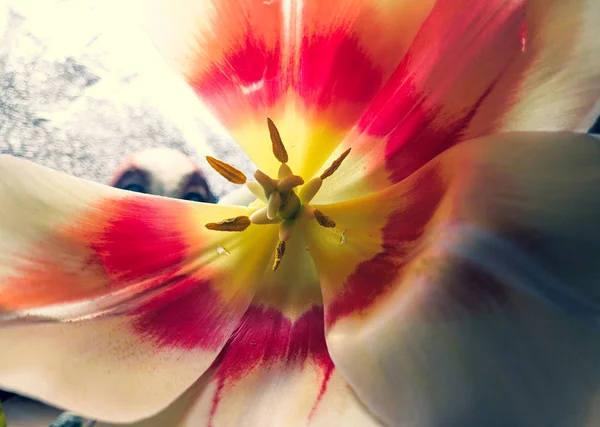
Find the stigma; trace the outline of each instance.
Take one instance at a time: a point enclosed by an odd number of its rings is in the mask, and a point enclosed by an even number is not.
[[[315,220],[321,227],[332,228],[336,226],[335,221],[310,205],[310,203],[320,189],[325,179],[333,175],[350,152],[350,148],[341,154],[321,175],[313,178],[306,182],[302,177],[295,175],[287,163],[289,159],[287,151],[277,128],[271,119],[266,118],[274,156],[281,163],[276,177],[271,177],[259,170],[254,173],[254,181],[249,181],[243,172],[232,166],[220,160],[207,156],[207,161],[219,174],[232,183],[244,185],[257,197],[256,210],[249,216],[240,216],[206,224],[205,227],[210,230],[229,232],[242,232],[252,224],[260,225],[273,224],[279,224],[279,240],[276,246],[272,269],[276,271],[283,259],[287,241],[291,238],[295,224],[300,221],[308,221]]]

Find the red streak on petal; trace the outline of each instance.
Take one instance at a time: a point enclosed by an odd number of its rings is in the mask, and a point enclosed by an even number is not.
[[[218,380],[214,394],[212,398],[212,402],[211,408],[209,414],[209,418],[208,422],[207,427],[213,427],[213,421],[215,416],[222,397],[222,394],[225,387],[225,381]]]
[[[31,247],[27,253],[14,255],[19,267],[15,276],[7,278],[6,287],[0,295],[0,309],[15,310],[20,310],[54,304],[61,304],[94,298],[106,294],[109,290],[111,284],[101,263],[94,251],[89,248],[81,237],[62,232],[56,232]]]
[[[323,316],[322,307],[314,306],[294,322],[287,318],[277,309],[258,306],[251,306],[241,320],[233,335],[215,365],[217,369],[217,375],[228,380],[238,379],[259,366],[268,366],[280,361],[284,361],[289,364],[297,363],[302,364],[309,358],[321,366],[325,365],[330,361],[325,342]]]
[[[328,361],[324,364],[323,373],[323,379],[321,380],[321,384],[319,392],[308,417],[309,421],[313,416],[327,390],[327,386],[335,368],[335,367],[331,359],[327,355]]]
[[[264,41],[256,38],[249,33],[241,42],[238,50],[230,54],[222,64],[213,64],[211,68],[200,76],[193,76],[189,78],[189,82],[199,96],[204,99],[226,126],[235,125],[241,111],[247,113],[262,111],[271,106],[280,99],[285,91],[285,84],[282,80],[283,76],[280,49],[278,45],[273,49],[268,48]]]
[[[209,426],[213,425],[212,420],[217,411],[223,392],[245,376],[259,369],[268,369],[276,366],[277,362],[282,362],[291,369],[304,365],[307,359],[323,372],[320,389],[315,401],[316,408],[325,391],[334,367],[325,344],[323,311],[322,307],[314,306],[293,322],[276,309],[252,305],[241,320],[231,338],[213,365],[217,386],[212,403]]]
[[[154,200],[145,198],[133,197],[118,201],[114,207],[110,207],[114,220],[106,224],[102,234],[95,236],[90,245],[101,259],[108,274],[116,288],[121,288],[129,282],[150,279],[161,273],[171,272],[180,266],[186,256],[187,246],[184,233],[181,229],[181,206],[162,200]]]
[[[406,207],[391,214],[382,230],[383,238],[383,250],[371,259],[358,265],[357,269],[348,277],[343,289],[326,307],[326,324],[328,328],[340,319],[370,307],[380,298],[399,284],[405,267],[420,255],[422,240],[431,219],[445,194],[444,184],[435,168],[430,168],[412,184],[412,196],[405,197]],[[448,254],[442,253],[417,260],[422,263],[424,269],[432,268],[428,277],[433,278],[436,273],[438,278],[431,279],[440,287],[432,291],[429,297],[429,308],[427,312],[439,317],[454,316],[462,310],[473,312],[495,304],[505,304],[508,300],[508,292],[501,283],[475,266]],[[450,307],[460,307],[461,310],[451,310]]]
[[[232,304],[226,304],[212,287],[209,279],[180,273],[188,255],[188,247],[182,221],[182,205],[163,199],[159,200],[137,197],[133,197],[120,201],[112,207],[114,218],[93,241],[91,245],[100,258],[110,278],[112,288],[121,288],[133,284],[142,285],[135,297],[137,307],[131,313],[134,318],[131,325],[139,334],[150,339],[158,346],[188,349],[200,348],[217,352],[227,340],[236,323],[239,310]]]
[[[361,48],[355,37],[343,31],[334,34],[305,36],[301,43],[297,71],[286,69],[292,65],[283,65],[280,46],[269,49],[263,41],[248,34],[236,51],[230,53],[222,63],[215,64],[199,76],[193,76],[188,80],[197,93],[209,104],[226,126],[235,125],[239,119],[240,112],[250,114],[262,111],[266,117],[266,110],[280,100],[290,90],[297,92],[309,109],[334,109],[331,119],[341,126],[352,125],[380,88],[383,80],[383,72]]]
[[[182,262],[187,247],[179,230],[181,221],[180,210],[169,201],[144,198],[134,196],[130,198],[105,200],[69,225],[56,230],[54,234],[32,248],[29,254],[22,255],[25,262],[21,276],[14,279],[21,284],[8,296],[15,302],[8,307],[30,307],[89,299],[106,295],[175,268]]]
[[[212,289],[210,281],[187,276],[181,276],[169,277],[165,275],[156,278],[156,284],[165,288],[157,295],[153,296],[144,304],[131,314],[136,317],[133,322],[134,329],[140,334],[150,339],[159,346],[179,348],[191,350],[198,348],[213,351],[219,351],[234,329],[239,311],[235,306],[225,304],[217,292]]]
[[[526,50],[527,46],[527,24],[526,20],[523,20],[521,27],[520,34],[521,47],[521,51],[523,54]]]
[[[298,84],[298,92],[303,99],[308,108],[319,107],[323,109],[330,106],[337,107],[342,106],[347,109],[345,117],[336,116],[335,120],[341,125],[352,124],[380,88],[383,80],[383,72],[361,48],[356,38],[344,31],[340,31],[333,34],[306,37],[302,40],[300,63],[300,80]],[[338,122],[343,119],[343,123]]]
[[[496,1],[481,2],[470,0],[442,0],[437,2],[432,12],[423,25],[411,47],[395,71],[361,118],[357,126],[362,133],[388,139],[385,154],[386,164],[392,182],[398,182],[411,174],[437,155],[461,141],[468,126],[498,81],[519,53],[525,10],[525,1],[504,2]]]
[[[440,124],[441,107],[435,110],[428,110],[423,104],[419,105],[415,99],[413,110],[400,126],[396,127],[388,137],[385,154],[386,158],[386,167],[391,173],[389,179],[393,182],[398,182],[410,175],[435,157],[463,140],[463,133],[467,128],[479,108],[491,92],[496,81],[494,81],[483,93],[473,106],[461,116]],[[418,97],[410,93],[403,94],[406,103]]]
[[[328,327],[332,325],[339,319],[360,311],[370,306],[382,295],[392,288],[406,262],[410,261],[410,254],[420,239],[428,223],[439,204],[444,193],[443,183],[435,170],[431,170],[415,183],[411,197],[406,197],[406,202],[411,203],[401,210],[396,211],[391,214],[382,230],[383,238],[383,251],[377,254],[373,258],[358,265],[356,270],[347,279],[343,289],[326,307],[326,323]]]

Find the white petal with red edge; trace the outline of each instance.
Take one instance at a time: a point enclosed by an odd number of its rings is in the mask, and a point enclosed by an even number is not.
[[[382,293],[371,299],[354,289],[354,299],[366,298],[362,305],[353,300],[353,308],[332,319],[331,309],[338,309],[343,294],[353,290],[355,276],[340,277],[339,290],[325,299],[328,347],[335,363],[364,403],[389,425],[428,426],[592,426],[600,422],[596,408],[600,384],[600,327],[600,293],[597,254],[600,249],[600,199],[596,190],[600,181],[600,146],[594,137],[563,133],[504,134],[460,144],[426,166],[436,174],[423,173],[419,179],[433,179],[430,185],[444,191],[415,245],[388,240],[378,257],[389,261],[387,274],[373,276],[362,285],[379,288],[382,280],[389,282]],[[327,266],[316,261],[319,271],[326,274]],[[397,225],[402,225],[402,216],[397,216]]]
[[[233,331],[254,295],[255,280],[266,270],[276,239],[276,230],[250,228],[243,233],[230,233],[205,230],[204,224],[250,213],[246,208],[209,205],[136,194],[86,182],[19,159],[3,156],[0,160],[0,313],[4,324],[0,324],[0,386],[97,419],[128,422],[152,415],[171,403],[209,367]],[[230,256],[219,254],[218,247],[226,248]],[[59,320],[66,323],[42,323]]]
[[[510,67],[484,103],[467,134],[476,136],[493,131],[537,131],[588,130],[598,116],[598,102],[600,98],[600,60],[597,54],[600,50],[600,32],[598,25],[600,18],[600,3],[595,0],[530,0],[527,4],[526,25],[522,28],[521,45],[522,52]]]
[[[293,321],[284,316],[277,309],[261,307],[250,307],[236,333],[211,370],[170,407],[155,417],[139,423],[134,427],[157,427],[165,425],[176,427],[190,427],[204,425],[212,427],[232,426],[297,427],[304,426],[321,427],[340,425],[351,427],[381,426],[379,422],[369,414],[331,363],[325,347],[322,308],[314,307]]]
[[[319,203],[348,200],[386,188],[390,184],[405,178],[434,157],[462,141],[500,131],[515,130],[567,130],[587,128],[596,117],[591,111],[600,98],[600,68],[596,54],[600,49],[600,35],[597,24],[600,16],[600,7],[595,0],[515,1],[440,0],[435,5],[399,66],[368,107],[355,128],[346,136],[343,144],[332,154],[331,160],[348,148],[353,148],[350,156],[316,199]]]
[[[266,118],[271,118],[277,126],[290,155],[289,164],[293,171],[307,179],[311,177],[339,144],[398,64],[433,5],[433,0],[406,1],[350,0],[323,2],[319,0],[291,1],[213,0],[199,1],[179,0],[175,1],[149,0],[148,5],[148,27],[164,56],[180,71],[202,100],[223,124],[258,167],[274,176],[279,166],[267,148],[269,140]]]

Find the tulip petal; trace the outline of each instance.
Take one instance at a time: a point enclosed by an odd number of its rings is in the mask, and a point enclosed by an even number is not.
[[[600,272],[597,256],[600,250],[600,198],[597,191],[600,180],[600,142],[592,136],[566,133],[507,133],[462,143],[438,157],[398,185],[364,199],[323,208],[349,222],[374,220],[379,228],[365,233],[365,244],[349,230],[346,245],[354,245],[356,253],[364,246],[363,255],[343,258],[354,269],[330,262],[322,255],[336,251],[333,240],[317,236],[308,242],[323,283],[328,347],[333,361],[367,407],[388,425],[428,426],[593,426],[600,422],[597,406],[600,378],[597,363],[600,357],[600,288],[596,285]],[[373,257],[369,253],[378,240],[380,246]],[[390,214],[388,206],[397,206]]]
[[[525,0],[438,0],[421,27],[409,49],[393,73],[329,161],[348,148],[353,148],[350,156],[332,179],[333,196],[336,201],[349,200],[384,188],[406,177],[437,155],[460,141],[471,120],[503,74],[521,52],[520,36],[525,17]],[[318,201],[324,200],[331,195],[322,194]]]
[[[335,369],[326,350],[322,307],[315,305],[300,315],[291,318],[275,308],[254,304],[246,313],[232,338],[209,372],[172,405],[156,417],[135,425],[135,427],[157,427],[167,425],[175,427],[207,426],[212,427],[229,426],[294,427],[307,426],[324,427],[334,425],[365,427],[380,425],[362,406],[339,373]]]
[[[437,155],[461,141],[505,130],[573,130],[585,120],[596,116],[588,114],[600,96],[600,68],[596,53],[600,48],[597,24],[600,14],[600,8],[595,0],[539,1],[526,2],[506,0],[483,1],[469,0],[442,0],[437,2],[399,66],[329,161],[349,147],[353,152],[330,182],[331,192],[319,194],[317,201],[348,200],[382,189],[405,178]]]
[[[598,111],[588,115],[600,98],[600,59],[597,54],[600,50],[600,34],[598,28],[600,17],[600,3],[594,0],[529,0],[527,4],[527,20],[522,32],[522,53],[502,77],[482,106],[466,135],[480,135],[484,133],[504,131],[543,131],[580,130],[587,131],[598,115]]]
[[[212,363],[229,338],[254,296],[256,282],[268,268],[277,236],[277,228],[250,227],[244,233],[208,231],[203,224],[250,213],[247,208],[195,203],[137,194],[79,180],[9,156],[0,158],[0,346],[0,387],[19,392],[80,413],[91,418],[127,422],[151,415],[165,407],[194,382]]]
[[[279,165],[268,149],[269,136],[266,119],[271,118],[278,128],[289,155],[292,171],[309,179],[337,146],[388,78],[410,45],[419,27],[431,9],[434,1],[345,0],[325,3],[319,0],[292,1],[216,0],[197,2],[186,0],[171,1],[157,0],[148,8],[149,28],[159,48],[184,76],[208,107],[225,126],[260,169],[274,176]]]

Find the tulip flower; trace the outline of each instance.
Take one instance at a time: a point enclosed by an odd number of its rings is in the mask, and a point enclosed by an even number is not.
[[[600,349],[599,308],[600,194],[600,141],[576,132],[586,121],[600,95],[598,0],[289,0],[177,0],[153,6],[147,15],[158,47],[256,164],[255,177],[248,177],[225,159],[209,158],[210,164],[227,179],[257,194],[250,206],[210,205],[132,193],[76,179],[16,158],[3,157],[0,165],[0,386],[110,424],[138,422],[137,426],[560,426],[599,425]]]

